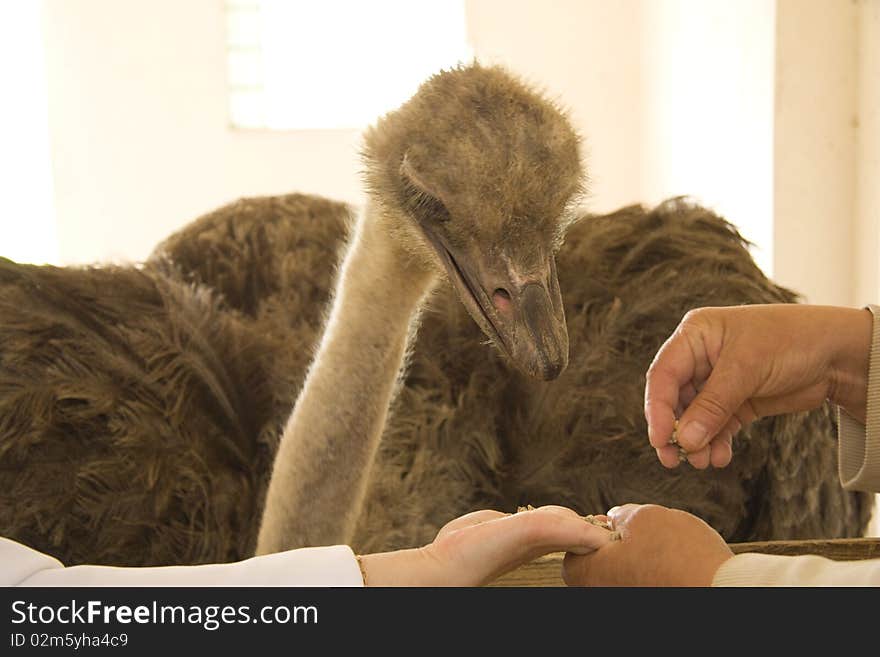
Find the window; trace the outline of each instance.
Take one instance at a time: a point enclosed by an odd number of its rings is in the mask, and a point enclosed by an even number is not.
[[[233,127],[278,129],[360,129],[409,98],[423,80],[438,71],[473,57],[467,42],[464,0],[325,0],[309,2],[289,2],[282,0],[227,0],[227,34],[230,117]]]

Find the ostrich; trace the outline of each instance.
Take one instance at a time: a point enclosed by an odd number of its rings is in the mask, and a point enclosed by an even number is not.
[[[688,309],[698,306],[797,301],[795,295],[763,277],[734,228],[708,210],[678,198],[653,209],[632,206],[606,216],[580,215],[569,225],[581,178],[575,133],[555,106],[501,70],[474,65],[440,73],[366,135],[368,207],[360,216],[341,203],[302,194],[240,200],[198,219],[160,245],[143,267],[51,268],[0,261],[0,482],[6,498],[0,508],[0,532],[71,562],[137,565],[223,561],[243,558],[259,551],[347,540],[360,552],[424,544],[448,519],[476,508],[560,503],[590,514],[624,501],[654,501],[702,515],[730,541],[860,535],[869,519],[869,496],[844,492],[837,481],[834,427],[828,410],[761,420],[742,432],[730,467],[720,471],[664,470],[648,444],[641,408],[645,371],[655,351]]]
[[[562,235],[560,221],[581,185],[578,139],[565,118],[549,104],[494,69],[472,67],[428,80],[416,96],[366,134],[365,155],[371,200],[357,222],[340,272],[332,309],[316,357],[281,441],[267,498],[258,548],[263,553],[293,546],[350,542],[363,504],[367,481],[385,424],[387,410],[421,303],[443,271],[469,314],[495,346],[527,375],[542,380],[555,379],[568,363],[568,339],[554,261],[554,250]]]

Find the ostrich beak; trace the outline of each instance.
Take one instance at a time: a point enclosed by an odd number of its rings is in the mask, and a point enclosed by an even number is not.
[[[509,263],[493,262],[475,249],[456,249],[449,246],[444,239],[426,227],[425,234],[437,253],[458,296],[469,313],[482,330],[513,363],[522,372],[537,379],[547,381],[557,378],[568,365],[569,341],[555,263],[552,255],[540,271],[531,270],[527,275],[513,271]]]

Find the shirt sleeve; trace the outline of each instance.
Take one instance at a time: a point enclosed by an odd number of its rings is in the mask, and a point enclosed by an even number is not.
[[[283,586],[306,587],[362,587],[364,583],[358,563],[351,548],[343,545],[337,546],[305,548],[261,556],[234,563],[189,566],[147,567],[136,568],[82,565],[66,567],[56,559],[9,539],[0,537],[0,585],[9,586],[79,587],[100,586],[142,587],[149,586]]]
[[[874,316],[871,349],[869,365],[866,415],[866,424],[861,424],[842,409],[838,407],[839,474],[842,485],[848,490],[858,490],[872,492],[880,492],[880,322],[878,318],[880,307],[870,304],[868,308]]]
[[[806,586],[810,587],[833,586],[853,587],[858,586],[880,586],[880,559],[874,559],[855,561],[835,561],[814,555],[792,556],[771,555],[752,553],[744,553],[735,556],[724,563],[716,573],[711,585],[716,587],[737,586],[756,586],[760,587],[781,586]]]

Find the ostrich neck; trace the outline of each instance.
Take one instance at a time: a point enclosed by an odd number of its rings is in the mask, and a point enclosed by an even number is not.
[[[320,345],[282,437],[269,486],[257,546],[258,555],[297,547],[349,543],[366,493],[368,478],[405,356],[409,334],[423,299],[432,286],[433,276],[417,268],[412,268],[370,208],[359,220],[341,268],[332,307]]]

